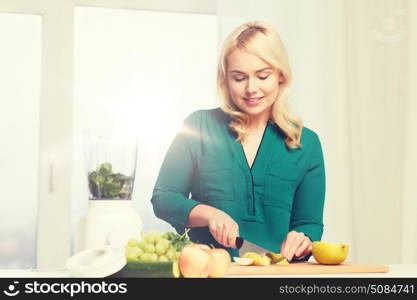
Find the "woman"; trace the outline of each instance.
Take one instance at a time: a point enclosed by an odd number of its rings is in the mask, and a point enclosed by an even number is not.
[[[180,233],[187,227],[191,228],[189,236],[192,241],[226,248],[232,256],[239,256],[235,243],[236,237],[241,236],[250,241],[275,252],[280,252],[289,260],[307,260],[311,255],[312,241],[321,240],[323,229],[322,221],[325,192],[325,176],[323,156],[319,138],[313,131],[302,126],[301,121],[288,110],[287,95],[292,76],[285,48],[279,36],[270,25],[259,22],[243,24],[234,30],[224,43],[218,66],[218,88],[223,100],[222,108],[196,111],[186,118],[183,130],[177,134],[165,157],[153,192],[152,203],[156,216],[170,223]]]

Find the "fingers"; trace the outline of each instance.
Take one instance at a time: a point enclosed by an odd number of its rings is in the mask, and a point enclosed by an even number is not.
[[[287,260],[290,260],[290,251],[294,242],[296,238],[297,233],[294,231],[292,231],[288,233],[286,238],[284,242],[284,246],[281,250],[281,252]]]
[[[236,222],[228,216],[225,218],[213,219],[209,224],[209,228],[210,232],[216,241],[220,244],[226,247],[231,247],[236,248],[235,242],[237,237],[239,233],[238,226]]]
[[[287,253],[288,257],[288,260],[292,260],[293,257],[295,253],[299,248],[303,242],[304,239],[304,235],[297,234],[294,238],[292,243],[290,246],[290,248]]]
[[[221,224],[213,223],[215,224],[210,224],[209,227],[210,232],[215,240],[219,243],[222,244],[223,231],[221,227]]]
[[[236,224],[234,224],[231,229],[229,234],[228,243],[228,247],[236,248],[236,239],[239,235],[238,225]]]
[[[283,245],[281,249],[281,252],[287,260],[291,261],[292,260],[294,256],[299,257],[306,254],[310,252],[311,246],[311,242],[309,238],[305,236],[303,232],[290,231],[292,232],[288,233],[287,238],[284,240]]]
[[[235,226],[226,224],[219,224],[217,228],[214,235],[213,236],[218,243],[226,247],[235,247],[235,241],[237,236],[235,232],[237,231],[232,228]]]
[[[235,242],[236,242],[236,238],[238,235],[238,226],[235,222],[228,224],[224,224],[223,229],[222,240],[221,244],[225,246],[226,247],[230,247],[234,248],[236,247]]]
[[[221,226],[221,229],[222,231],[220,244],[221,244],[227,247],[228,242],[229,230],[229,229],[225,223],[224,222]]]
[[[312,252],[312,241],[307,237],[305,237],[305,240],[301,246],[299,250],[301,250],[296,252],[295,257],[300,258],[300,257],[304,257],[310,253]]]
[[[304,256],[308,253],[306,253],[308,249],[310,243],[309,242],[307,239],[304,239],[304,240],[300,246],[296,251],[294,255],[296,257]]]

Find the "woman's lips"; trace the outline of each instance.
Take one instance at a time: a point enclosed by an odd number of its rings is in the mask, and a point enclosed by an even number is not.
[[[255,106],[255,105],[259,104],[264,97],[253,97],[251,98],[243,98],[243,99],[247,104],[251,106]]]

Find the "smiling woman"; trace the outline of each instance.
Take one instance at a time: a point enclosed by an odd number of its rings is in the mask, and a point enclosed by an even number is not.
[[[284,81],[283,75],[278,75],[278,71],[268,66],[268,64],[255,55],[243,50],[236,49],[228,55],[227,60],[228,69],[227,84],[231,98],[235,107],[238,107],[241,111],[259,118],[268,119],[271,113],[272,106],[279,93],[278,76],[280,76],[280,82]],[[237,70],[234,66],[240,66],[244,71]]]
[[[290,148],[299,146],[302,124],[300,119],[290,112],[287,102],[287,95],[292,79],[292,74],[286,50],[278,33],[268,24],[258,22],[252,26],[243,25],[235,29],[224,42],[218,69],[218,89],[221,96],[224,100],[223,110],[234,117],[230,127],[238,134],[238,141],[245,141],[245,125],[252,120],[247,111],[251,106],[252,115],[263,111],[263,120],[270,118],[276,122],[287,135],[287,144]],[[235,67],[240,66],[241,70]]]
[[[274,252],[281,252],[289,260],[307,260],[311,255],[311,242],[320,240],[323,232],[323,213],[325,190],[325,176],[323,155],[318,135],[302,125],[300,119],[291,113],[286,102],[287,91],[291,82],[291,73],[285,48],[279,36],[273,28],[265,23],[256,22],[242,25],[233,31],[223,45],[218,66],[218,88],[223,101],[223,107],[209,110],[199,110],[191,114],[184,122],[184,130],[178,133],[167,152],[156,183],[151,201],[156,215],[170,223],[179,232],[184,232],[185,227],[191,227],[189,234],[191,240],[228,249],[232,257],[239,256],[236,247],[236,238],[242,236],[249,241]]]

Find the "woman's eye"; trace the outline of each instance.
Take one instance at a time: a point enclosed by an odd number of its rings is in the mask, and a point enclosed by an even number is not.
[[[259,76],[261,77],[257,77],[262,80],[265,80],[269,77],[267,76],[263,77]]]
[[[243,77],[241,78],[234,78],[235,81],[239,82],[244,80],[246,78]]]

